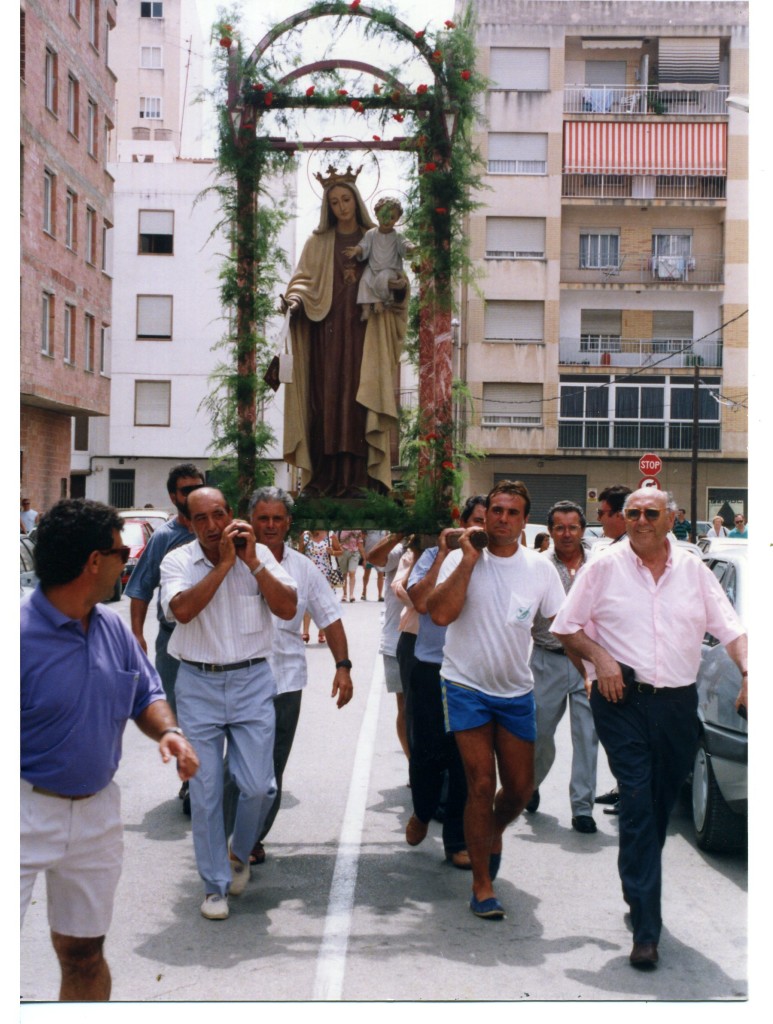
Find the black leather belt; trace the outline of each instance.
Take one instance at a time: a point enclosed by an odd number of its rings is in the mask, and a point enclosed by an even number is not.
[[[229,664],[218,664],[206,663],[180,658],[183,663],[190,665],[202,671],[218,672],[235,671],[241,669],[247,668],[266,661],[265,657],[260,657]]]
[[[566,656],[566,651],[562,648],[550,648],[546,646],[540,645],[536,645],[541,647],[541,649],[550,653],[557,654],[562,656]]]
[[[695,684],[689,684],[685,686],[677,687],[671,687],[665,686],[659,687],[643,682],[636,681],[633,685],[633,692],[643,694],[675,694],[694,687]]]

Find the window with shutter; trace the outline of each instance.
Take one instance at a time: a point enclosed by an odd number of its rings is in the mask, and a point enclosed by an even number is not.
[[[491,56],[490,77],[493,89],[528,91],[549,91],[549,63],[550,51],[546,48],[501,48],[493,47],[490,52]]]
[[[545,218],[505,217],[488,217],[486,221],[486,259],[545,259]]]
[[[539,133],[492,133],[488,137],[488,170],[489,174],[543,175],[547,173],[547,134]]]
[[[170,426],[171,381],[135,381],[135,403],[134,426]]]
[[[172,339],[172,320],[173,300],[171,295],[137,295],[137,339]]]
[[[139,241],[138,250],[139,254],[173,254],[174,211],[150,210],[139,210]]]
[[[544,303],[536,301],[500,300],[491,300],[486,302],[484,316],[485,341],[534,342],[542,342],[544,338]]]
[[[533,427],[542,425],[542,384],[502,383],[483,383],[483,409],[481,425],[485,427],[508,426],[520,426]]]

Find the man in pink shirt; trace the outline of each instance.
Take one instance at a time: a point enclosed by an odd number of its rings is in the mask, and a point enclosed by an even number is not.
[[[691,551],[677,547],[669,537],[677,507],[670,495],[652,487],[629,494],[624,507],[628,540],[615,545],[581,572],[551,627],[565,648],[582,657],[592,682],[591,703],[597,734],[607,754],[620,791],[619,868],[624,897],[630,908],[634,942],[629,960],[635,968],[655,968],[660,934],[661,851],[664,844],[669,815],[693,761],[698,735],[696,680],[703,636],[708,630],[721,641],[743,675],[737,705],[747,705],[747,637],[736,614],[712,573]]]

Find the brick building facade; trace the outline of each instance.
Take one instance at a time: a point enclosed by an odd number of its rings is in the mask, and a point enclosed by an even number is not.
[[[109,134],[113,126],[115,78],[108,65],[108,37],[117,17],[115,0],[23,0],[20,14],[21,180],[20,477],[21,490],[41,512],[69,491],[71,439],[74,418],[107,415],[109,408],[109,381],[107,377],[111,315],[110,261],[113,181],[106,168]]]

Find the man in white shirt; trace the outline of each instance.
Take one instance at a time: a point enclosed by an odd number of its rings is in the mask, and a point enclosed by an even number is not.
[[[707,630],[720,640],[743,675],[737,706],[747,704],[747,640],[742,625],[713,574],[702,561],[670,539],[677,506],[669,494],[653,487],[632,492],[624,506],[628,540],[617,544],[582,570],[551,628],[566,649],[583,658],[591,680],[591,707],[598,736],[606,751],[620,791],[619,868],[624,898],[630,908],[634,944],[629,959],[633,967],[652,970],[657,964],[661,925],[661,858],[670,812],[692,765],[699,732],[696,681],[703,637]]]
[[[283,773],[289,758],[300,714],[302,694],[308,679],[305,647],[300,633],[304,612],[309,612],[317,627],[325,632],[328,648],[336,664],[331,693],[339,709],[349,703],[353,694],[348,646],[336,596],[325,577],[308,557],[285,544],[292,522],[293,498],[281,488],[266,486],[254,492],[250,500],[251,522],[258,542],[265,545],[277,561],[296,583],[298,601],[296,615],[291,619],[273,618],[274,640],[268,660],[276,682],[277,692],[274,702],[276,725],[273,756],[277,793],[249,859],[254,865],[266,861],[263,841],[270,830],[281,804]],[[233,829],[235,803],[239,793],[232,781],[226,781],[225,813],[226,835]]]
[[[441,666],[441,681],[447,729],[454,733],[467,778],[468,796],[464,814],[464,832],[473,874],[471,909],[479,918],[502,919],[505,911],[494,895],[492,883],[500,866],[503,831],[522,812],[534,789],[535,702],[529,658],[532,623],[537,612],[552,620],[565,596],[558,573],[550,561],[518,544],[531,507],[528,491],[522,482],[502,481],[487,496],[486,525],[488,548],[480,552],[472,545],[470,535],[478,526],[467,530],[460,540],[460,549],[449,554],[442,565],[434,591],[427,597],[427,608],[434,623],[448,627]],[[496,792],[497,768],[502,787]]]
[[[181,662],[176,685],[178,718],[199,753],[201,768],[190,789],[193,840],[197,866],[206,890],[200,912],[208,919],[221,920],[229,916],[228,893],[240,895],[249,880],[249,854],[276,795],[272,757],[275,725],[273,699],[277,689],[267,660],[273,641],[272,615],[291,620],[297,609],[296,585],[265,546],[257,545],[251,524],[235,519],[221,491],[204,486],[188,496],[188,514],[196,540],[167,554],[161,565],[161,601],[164,614],[178,623],[169,643],[169,653]],[[223,751],[227,736],[230,769],[241,792],[229,852],[223,826]]]

